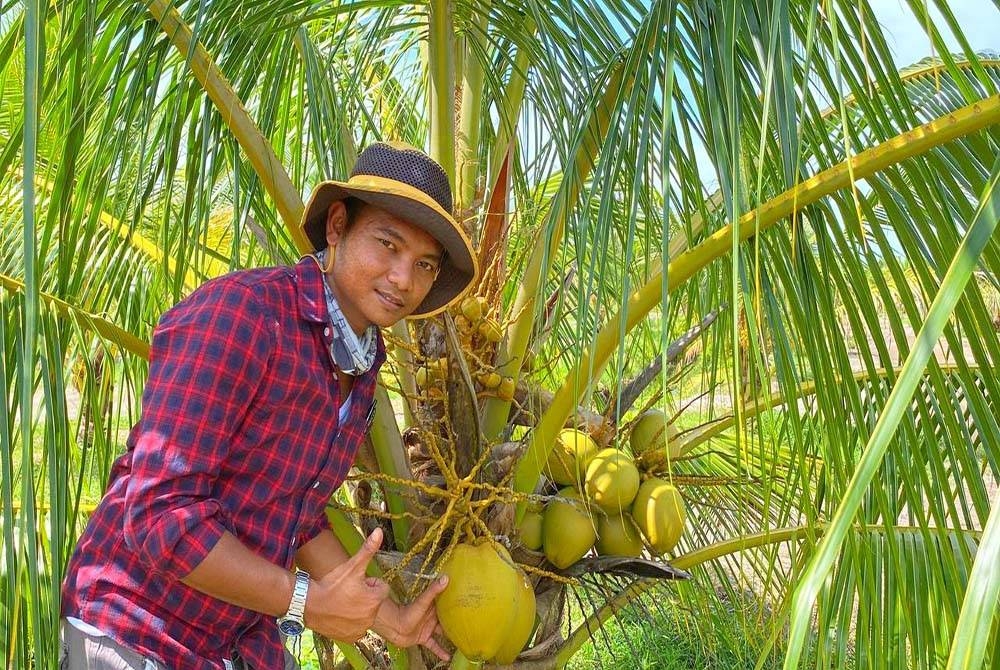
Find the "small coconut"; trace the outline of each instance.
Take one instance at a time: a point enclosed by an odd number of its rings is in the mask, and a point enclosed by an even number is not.
[[[462,300],[460,304],[461,313],[469,322],[474,323],[478,322],[483,317],[483,306],[476,296],[469,296]]]
[[[598,515],[597,524],[598,537],[595,546],[597,553],[601,555],[638,557],[642,554],[643,546],[641,535],[630,513],[622,514],[612,514]]]
[[[547,504],[543,513],[542,535],[543,539],[543,551],[550,562],[558,568],[565,568],[579,560],[590,550],[596,539],[595,525],[579,492],[570,487],[559,490],[558,497],[576,501],[575,503],[565,500],[553,499]]]
[[[594,455],[587,467],[585,478],[585,489],[589,499],[610,514],[617,515],[624,509],[628,509],[636,495],[640,482],[639,472],[631,456],[615,448],[606,448]]]
[[[504,376],[496,388],[498,397],[505,401],[509,401],[513,400],[515,392],[515,383],[513,378],[508,376]]]
[[[502,647],[515,620],[520,577],[506,551],[487,542],[476,544],[457,544],[438,570],[449,577],[449,584],[435,600],[436,614],[446,635],[469,660],[481,661],[493,658]]]
[[[487,341],[493,343],[499,342],[503,336],[503,332],[500,325],[492,319],[488,318],[484,318],[478,325],[478,333]]]
[[[679,437],[679,431],[669,422],[667,416],[659,409],[650,409],[642,414],[631,429],[629,444],[633,455],[637,458],[649,452],[662,452],[666,449],[670,459],[680,458],[683,444]]]
[[[479,376],[480,381],[485,388],[491,389],[496,388],[501,384],[502,378],[496,371],[484,371]]]
[[[542,515],[541,511],[528,509],[525,513],[517,528],[518,536],[523,546],[534,551],[541,549],[542,545]]]
[[[587,433],[573,429],[564,429],[559,434],[553,449],[548,458],[545,469],[546,476],[560,485],[569,485],[581,482],[592,457],[599,451],[597,445]]]
[[[650,478],[641,484],[632,506],[632,515],[637,525],[651,548],[661,554],[669,552],[675,547],[683,532],[686,514],[683,498],[675,486],[660,478]]]
[[[462,312],[454,316],[454,322],[457,330],[461,333],[466,334],[471,332],[476,329],[473,324]]]
[[[418,387],[424,388],[428,387],[433,381],[433,377],[428,367],[422,367],[418,367],[414,375],[415,381]]]

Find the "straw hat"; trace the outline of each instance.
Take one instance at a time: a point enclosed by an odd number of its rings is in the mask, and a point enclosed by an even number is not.
[[[376,143],[365,148],[358,157],[348,182],[324,181],[316,186],[305,209],[301,226],[316,251],[326,247],[326,223],[329,206],[336,201],[353,197],[377,207],[427,232],[439,242],[445,251],[439,274],[426,297],[410,316],[427,317],[442,311],[462,296],[479,276],[478,263],[469,238],[451,214],[453,205],[451,188],[446,174],[441,166],[421,151],[407,145]]]

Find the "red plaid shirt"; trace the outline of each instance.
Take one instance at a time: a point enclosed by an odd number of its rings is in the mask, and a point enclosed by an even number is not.
[[[164,314],[153,336],[142,417],[130,433],[126,452],[114,463],[107,492],[83,534],[70,561],[62,594],[62,615],[81,619],[124,645],[173,668],[198,670],[220,667],[237,652],[252,668],[282,668],[282,644],[273,618],[216,600],[178,581],[201,562],[226,529],[254,551],[278,565],[291,568],[296,549],[327,527],[324,505],[344,479],[367,430],[378,370],[386,355],[380,338],[374,368],[354,381],[348,419],[338,426],[339,388],[329,354],[330,330],[320,268],[308,257],[292,267],[242,271],[209,282]]]

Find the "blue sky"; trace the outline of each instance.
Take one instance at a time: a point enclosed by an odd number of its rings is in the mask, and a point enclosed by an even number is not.
[[[917,21],[905,0],[870,0],[870,4],[883,27],[897,67],[904,67],[932,54],[932,44],[924,29]],[[992,0],[949,0],[948,5],[975,52],[987,50],[1000,52],[1000,10]],[[931,13],[934,22],[939,28],[952,50],[958,50],[958,43],[947,29],[937,10],[932,6]],[[928,5],[935,4],[929,0],[925,0]]]

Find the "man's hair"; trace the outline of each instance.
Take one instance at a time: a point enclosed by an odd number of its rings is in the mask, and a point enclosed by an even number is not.
[[[366,203],[360,199],[355,197],[348,197],[343,200],[345,206],[346,214],[346,221],[344,231],[345,234],[354,224],[358,215]]]

